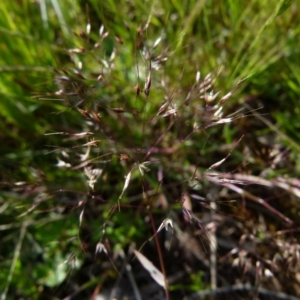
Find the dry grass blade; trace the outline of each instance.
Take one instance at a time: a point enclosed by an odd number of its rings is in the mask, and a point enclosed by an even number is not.
[[[162,273],[154,266],[152,262],[151,262],[142,254],[136,250],[134,250],[134,252],[136,256],[145,269],[146,269],[154,280],[162,287],[166,290],[165,279]]]

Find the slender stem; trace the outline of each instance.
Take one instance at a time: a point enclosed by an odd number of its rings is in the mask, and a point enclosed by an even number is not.
[[[25,221],[22,225],[20,232],[19,238],[15,249],[13,259],[11,265],[10,271],[8,276],[7,281],[5,288],[1,297],[1,300],[5,300],[7,295],[10,283],[12,279],[13,275],[16,265],[18,259],[20,255],[22,244],[26,231],[27,227],[27,223]]]
[[[165,288],[166,300],[170,300],[170,297],[168,289],[168,284],[166,272],[163,260],[160,244],[158,239],[158,235],[156,234],[155,233],[154,238],[155,242],[159,258],[160,266],[161,266],[161,270],[164,276],[165,284]],[[154,219],[151,211],[150,210],[149,214],[151,222],[152,227],[154,232],[156,232],[156,229]]]

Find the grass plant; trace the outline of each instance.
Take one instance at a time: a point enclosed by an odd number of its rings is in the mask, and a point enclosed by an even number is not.
[[[1,268],[0,281],[1,299],[96,299],[97,294],[107,299],[218,299],[224,298],[295,299],[299,296],[299,225],[298,218],[300,191],[298,126],[299,74],[297,67],[299,60],[298,39],[300,27],[296,21],[300,11],[295,1],[204,1],[106,1],[102,4],[97,1],[24,0],[12,2],[5,1],[1,8],[0,29],[1,114],[0,203]]]

